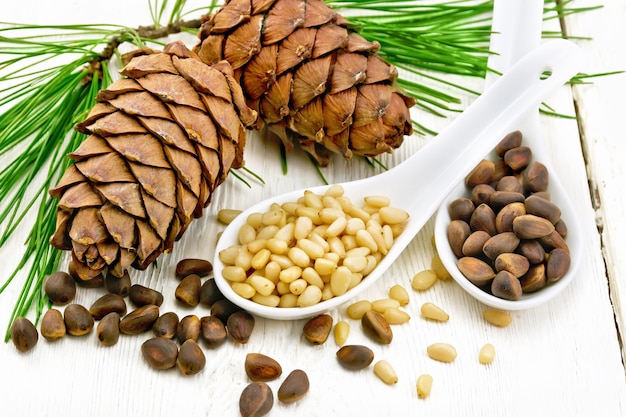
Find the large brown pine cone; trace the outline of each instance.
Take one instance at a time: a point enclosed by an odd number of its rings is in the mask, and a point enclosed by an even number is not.
[[[57,228],[51,239],[52,245],[63,250],[71,250],[76,273],[83,279],[89,279],[106,270],[120,277],[131,266],[143,270],[162,253],[171,250],[175,241],[181,237],[192,220],[201,216],[216,187],[224,181],[230,169],[242,166],[246,127],[256,122],[256,112],[247,107],[240,87],[228,63],[224,62],[211,67],[200,61],[196,54],[179,42],[172,42],[161,52],[146,50],[137,51],[120,73],[124,76],[98,95],[98,102],[84,121],[76,126],[77,130],[89,135],[74,153],[69,155],[74,161],[50,194],[59,199],[57,213]]]
[[[398,71],[378,56],[379,44],[370,42],[349,29],[346,20],[321,0],[227,0],[220,10],[205,18],[199,35],[200,41],[194,49],[205,63],[212,64],[225,59],[231,64],[244,90],[249,106],[259,112],[258,129],[265,128],[277,135],[289,149],[293,148],[292,140],[296,140],[322,165],[328,165],[330,152],[337,152],[348,158],[354,155],[373,156],[396,149],[412,131],[409,109],[415,102],[400,91],[394,82]]]

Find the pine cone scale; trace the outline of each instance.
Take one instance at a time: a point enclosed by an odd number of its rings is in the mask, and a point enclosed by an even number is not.
[[[251,14],[248,21],[248,9],[243,0],[227,0],[220,10],[205,19],[199,34],[199,42],[194,48],[201,60],[210,65],[224,59],[230,63],[241,82],[248,106],[258,111],[259,119],[254,127],[278,136],[288,149],[292,149],[291,140],[295,140],[322,165],[328,165],[330,152],[337,152],[349,159],[353,155],[374,156],[392,151],[403,142],[403,136],[413,133],[409,107],[414,106],[414,100],[406,96],[396,84],[397,70],[378,56],[380,44],[366,40],[351,29],[345,19],[321,0],[279,0],[272,2],[249,0]],[[244,13],[246,18],[236,19],[237,13]]]

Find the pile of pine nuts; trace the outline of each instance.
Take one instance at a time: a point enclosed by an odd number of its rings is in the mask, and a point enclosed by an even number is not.
[[[395,239],[404,229],[409,214],[404,210],[392,207],[387,196],[366,196],[362,206],[357,206],[346,196],[341,185],[332,185],[322,195],[307,191],[297,201],[272,205],[266,213],[252,213],[238,232],[239,243],[220,251],[219,258],[225,266],[222,274],[239,296],[263,305],[273,307],[306,307],[342,295],[360,283],[376,266],[392,246]]]

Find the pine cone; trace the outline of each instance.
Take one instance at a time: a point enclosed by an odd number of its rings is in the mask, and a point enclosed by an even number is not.
[[[256,112],[247,107],[240,86],[234,78],[229,64],[225,62],[209,67],[198,59],[197,55],[179,42],[172,42],[162,51],[137,50],[121,72],[123,77],[98,94],[97,103],[84,121],[76,126],[76,130],[89,135],[69,157],[75,160],[49,195],[59,198],[57,212],[57,228],[50,240],[52,245],[59,249],[72,251],[72,260],[81,279],[91,279],[106,269],[115,276],[121,276],[131,266],[143,270],[161,254],[171,250],[175,241],[181,237],[193,219],[201,216],[217,186],[224,181],[230,169],[241,167],[247,127],[256,121]]]
[[[199,35],[200,41],[194,49],[205,63],[212,64],[225,59],[231,64],[241,84],[250,107],[258,111],[259,119],[255,128],[265,128],[280,138],[289,150],[293,148],[293,138],[323,166],[328,165],[330,152],[339,153],[349,159],[352,155],[375,156],[384,152],[390,152],[402,144],[404,136],[413,132],[408,108],[415,104],[414,100],[403,94],[394,82],[398,71],[378,56],[379,44],[370,42],[348,28],[347,21],[321,0],[228,0],[215,14],[205,17]]]

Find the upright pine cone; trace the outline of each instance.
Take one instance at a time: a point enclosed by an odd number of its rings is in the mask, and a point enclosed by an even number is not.
[[[57,228],[50,240],[52,245],[63,250],[71,250],[77,274],[83,279],[89,279],[106,270],[119,277],[131,266],[143,270],[161,254],[172,249],[174,242],[181,237],[192,220],[201,216],[216,187],[224,181],[230,169],[242,166],[246,127],[256,122],[256,112],[247,107],[240,87],[226,61],[210,68],[180,42],[172,42],[161,52],[146,50],[137,51],[120,73],[124,76],[98,95],[98,101],[87,118],[75,128],[89,135],[75,152],[69,155],[74,161],[50,194],[59,199],[57,213]]]
[[[373,156],[393,150],[401,145],[405,136],[412,133],[409,109],[415,101],[403,94],[394,82],[398,71],[378,56],[379,44],[370,42],[348,28],[348,22],[321,0],[228,0],[215,14],[205,17],[199,36],[201,40],[194,49],[205,63],[212,64],[225,59],[231,64],[242,86],[250,107],[258,111],[259,119],[256,128],[265,128],[277,135],[290,150],[294,139],[322,165],[328,165],[330,152],[340,153],[348,159],[353,155]]]

